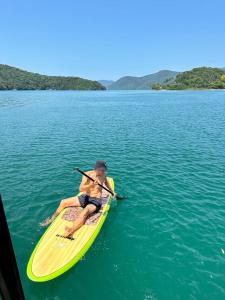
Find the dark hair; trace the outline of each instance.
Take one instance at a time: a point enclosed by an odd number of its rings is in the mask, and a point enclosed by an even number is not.
[[[95,164],[95,168],[94,166],[95,169],[101,168],[105,168],[105,170],[107,170],[107,166],[105,161],[103,160],[97,160]]]

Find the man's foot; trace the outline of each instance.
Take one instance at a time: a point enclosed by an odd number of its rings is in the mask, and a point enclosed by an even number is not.
[[[44,221],[40,223],[40,226],[43,227],[47,226],[51,223],[53,223],[51,222],[55,219],[54,218],[50,218],[50,217],[44,220]]]
[[[64,238],[65,237],[72,237],[72,236],[74,232],[73,226],[72,228],[67,226],[65,226]]]

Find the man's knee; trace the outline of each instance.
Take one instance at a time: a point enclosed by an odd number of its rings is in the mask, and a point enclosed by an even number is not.
[[[89,214],[89,212],[86,206],[82,211],[81,210],[80,216],[86,218]]]
[[[88,215],[94,213],[96,211],[97,207],[95,205],[91,204],[88,205],[84,208],[88,211],[87,212]]]
[[[67,201],[68,200],[65,199],[61,200],[60,205],[60,207],[61,207],[65,208],[67,205]]]
[[[82,210],[81,215],[85,218],[86,218],[93,212],[93,208],[90,207],[90,205],[88,205]]]

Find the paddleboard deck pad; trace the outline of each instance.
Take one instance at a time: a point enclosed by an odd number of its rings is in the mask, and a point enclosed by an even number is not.
[[[86,253],[98,235],[109,211],[112,197],[109,193],[105,192],[102,199],[102,206],[99,212],[90,216],[82,227],[75,232],[71,237],[67,238],[63,236],[65,230],[65,226],[71,226],[73,221],[74,221],[82,209],[83,208],[78,208],[72,207],[64,209],[47,229],[36,246],[29,260],[27,267],[27,277],[33,281],[40,282],[51,280],[63,274],[78,262]],[[108,177],[108,181],[114,191],[114,182],[112,178]]]

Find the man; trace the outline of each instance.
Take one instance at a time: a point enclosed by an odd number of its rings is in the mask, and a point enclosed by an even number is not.
[[[81,195],[68,198],[61,201],[59,206],[51,218],[46,219],[40,226],[45,226],[51,223],[59,214],[64,208],[73,206],[78,207],[82,207],[83,209],[76,220],[74,222],[72,227],[65,226],[65,232],[64,236],[69,237],[84,224],[86,220],[89,215],[100,210],[101,206],[102,188],[98,185],[99,183],[106,186],[113,193],[112,189],[106,177],[106,173],[107,167],[105,161],[100,160],[96,162],[94,170],[85,173],[95,180],[94,182],[89,179],[85,176],[83,176],[82,181],[80,185],[80,189]]]

